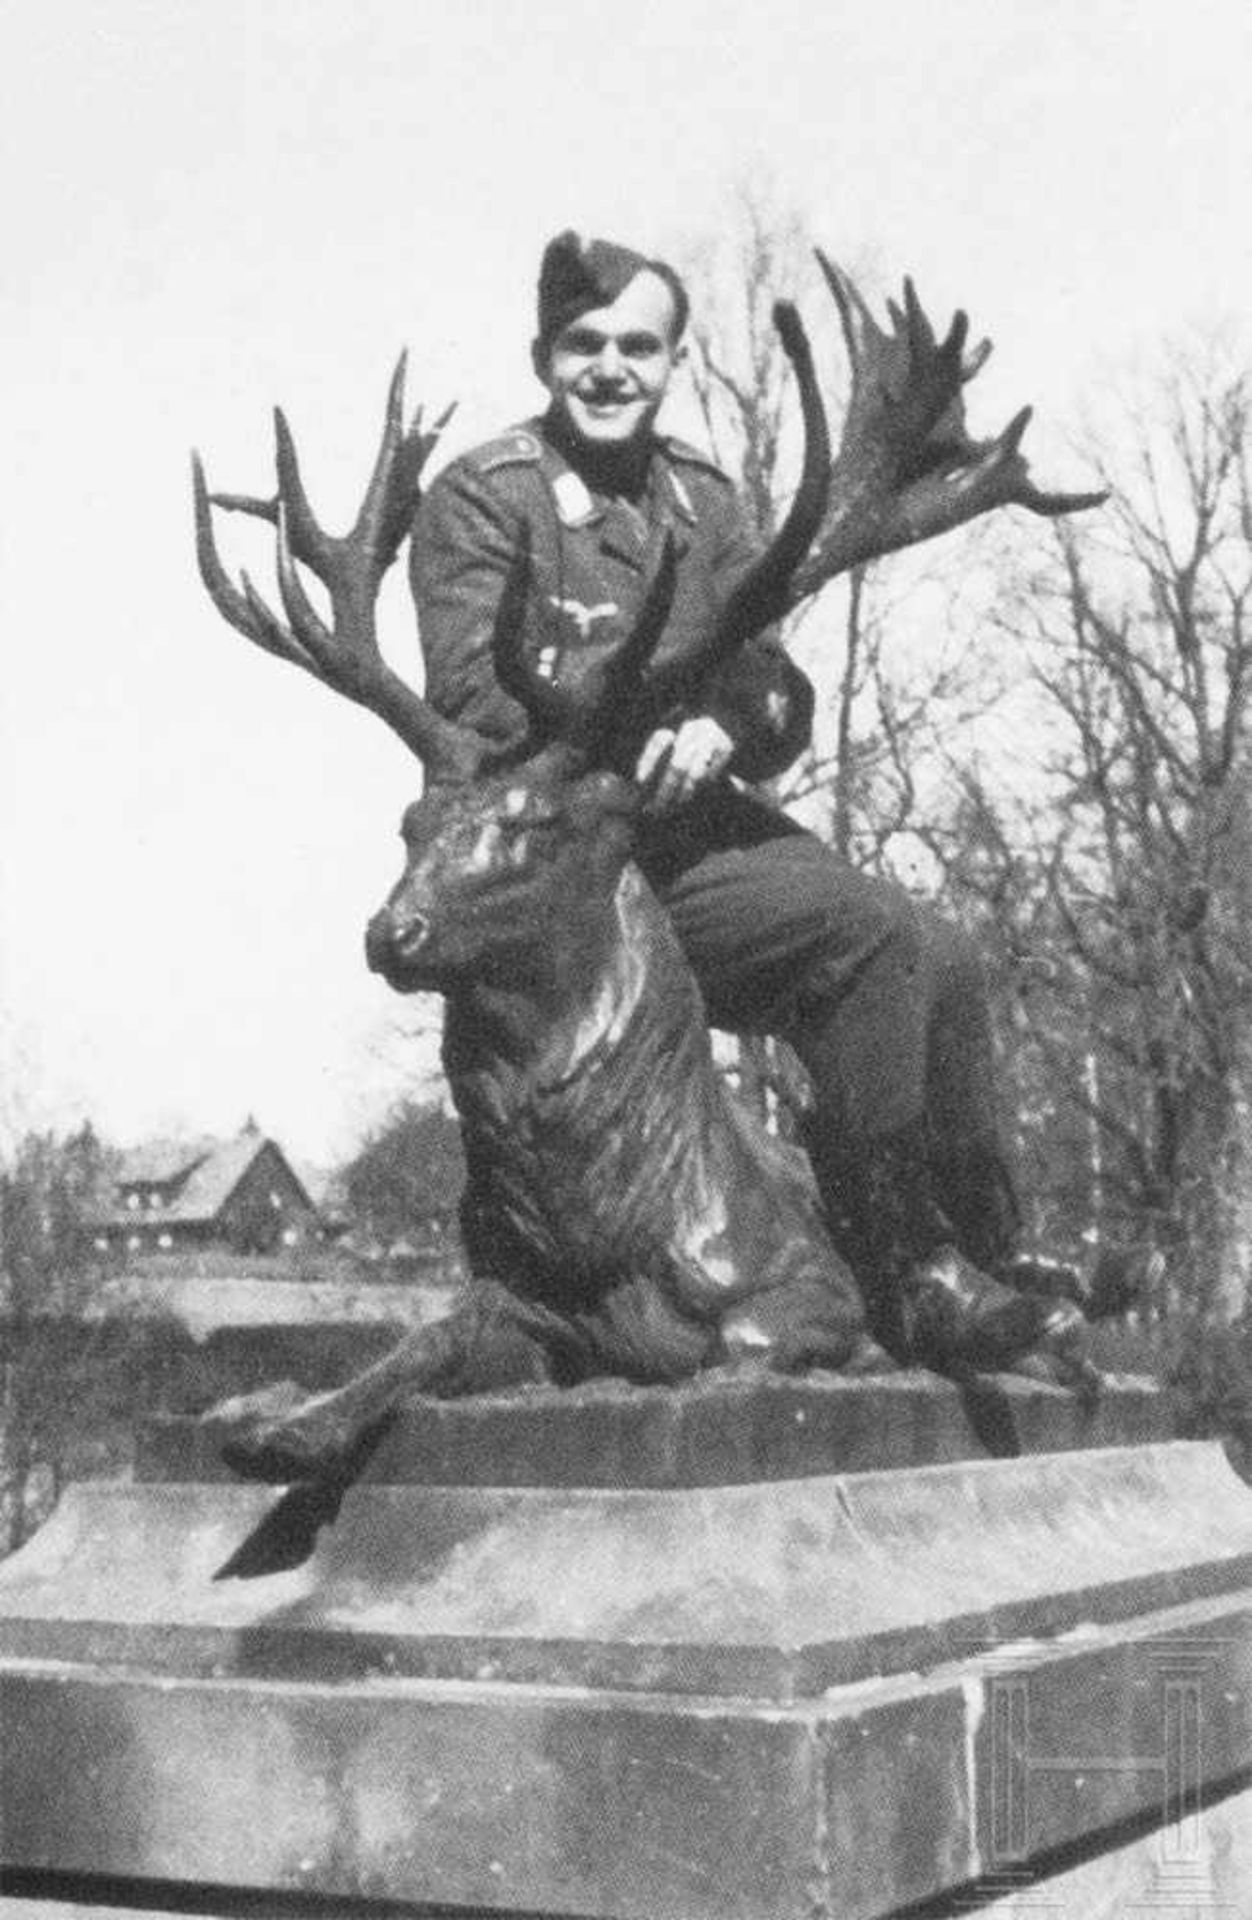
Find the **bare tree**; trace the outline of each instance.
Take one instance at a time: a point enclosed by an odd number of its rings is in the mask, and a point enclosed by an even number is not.
[[[815,680],[819,703],[813,748],[776,789],[784,804],[803,804],[808,822],[844,856],[878,871],[890,868],[893,843],[924,816],[933,781],[948,769],[954,735],[995,701],[998,681],[992,660],[976,643],[980,612],[971,605],[970,580],[987,569],[969,564],[987,538],[981,526],[965,526],[945,550],[852,565],[796,608],[787,621],[784,639]],[[822,295],[829,268],[819,269],[798,215],[774,207],[768,196],[750,187],[739,192],[721,243],[694,257],[689,272],[695,297],[688,363],[691,388],[704,434],[716,458],[737,480],[763,540],[771,537],[793,480],[799,440],[793,395],[771,315],[774,297],[820,296],[806,305],[826,393],[848,392],[836,311]],[[966,380],[982,365],[990,348],[985,343],[972,354]],[[872,282],[877,276],[858,262],[856,280]],[[888,302],[894,322],[904,326],[908,317]]]
[[[1099,523],[1062,523],[1047,563],[1023,581],[1008,622],[1031,663],[1042,751],[1033,799],[1034,831],[985,785],[968,784],[944,850],[957,887],[982,897],[1018,966],[1017,1017],[1074,1118],[1088,1129],[1090,1181],[1106,1214],[1134,1223],[1167,1253],[1171,1282],[1202,1313],[1215,1304],[1222,1264],[1232,1253],[1230,1203],[1248,1174],[1246,1130],[1252,978],[1248,933],[1252,900],[1252,445],[1249,438],[1252,372],[1213,345],[1171,355],[1164,373],[1123,405],[1093,462],[1113,497]],[[1022,968],[1031,952],[1047,964]]]
[[[109,1157],[88,1123],[77,1132],[62,1139],[48,1133],[26,1132],[0,1170],[0,1554],[19,1546],[52,1507],[67,1472],[83,1466],[129,1378],[130,1325],[120,1316],[91,1311],[102,1264],[85,1241],[82,1212],[95,1199]]]
[[[1039,1236],[1061,1243],[1126,1223],[1167,1252],[1174,1283],[1204,1309],[1234,1246],[1230,1207],[1247,1178],[1252,794],[1248,733],[1252,565],[1247,366],[1218,349],[1182,352],[1091,441],[1096,479],[1113,497],[1099,519],[1062,519],[1044,562],[1026,573],[1002,531],[970,530],[945,555],[949,591],[935,599],[933,554],[855,568],[791,617],[787,641],[819,683],[817,748],[778,788],[840,852],[860,865],[890,870],[903,843],[924,845],[947,878],[947,902],[985,929],[1013,1071],[1017,1137],[1029,1169]],[[692,377],[703,426],[720,461],[738,476],[763,533],[772,531],[794,440],[768,312],[771,289],[803,294],[811,271],[798,224],[747,193],[722,252],[697,272]],[[1010,684],[1021,720],[1010,757],[980,750],[987,714]],[[789,1085],[775,1057],[748,1057],[746,1079]],[[994,583],[973,613],[958,597],[977,569]],[[917,615],[918,581],[929,589],[928,612]]]
[[[408,1099],[398,1102],[387,1117],[370,1132],[344,1170],[345,1186],[354,1219],[385,1245],[423,1230],[443,1236],[456,1233],[457,1208],[466,1173],[459,1126],[452,1115],[436,1102]]]
[[[796,300],[816,283],[816,273],[799,217],[775,210],[763,194],[743,189],[735,198],[729,230],[721,244],[695,255],[690,270],[695,296],[687,364],[690,383],[709,444],[720,464],[738,479],[744,500],[763,540],[776,532],[780,494],[793,441],[785,356],[771,315],[779,297]]]

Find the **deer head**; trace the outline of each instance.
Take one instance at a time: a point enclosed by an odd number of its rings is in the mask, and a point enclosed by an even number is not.
[[[612,939],[611,904],[632,846],[638,798],[626,780],[609,771],[582,771],[564,748],[555,747],[508,771],[467,782],[432,784],[402,818],[405,870],[365,933],[367,962],[397,991],[437,990],[449,994],[482,985],[544,995],[575,990],[580,976],[599,963]]]

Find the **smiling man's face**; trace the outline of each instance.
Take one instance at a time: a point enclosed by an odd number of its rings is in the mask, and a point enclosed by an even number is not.
[[[672,291],[660,275],[645,269],[636,274],[612,304],[586,312],[565,326],[536,361],[536,369],[556,408],[577,439],[600,451],[626,446],[641,440],[650,431],[682,352],[675,335],[676,307]]]

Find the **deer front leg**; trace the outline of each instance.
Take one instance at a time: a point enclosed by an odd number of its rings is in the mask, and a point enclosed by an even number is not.
[[[493,1299],[485,1304],[472,1299],[444,1319],[405,1335],[387,1355],[338,1389],[308,1395],[289,1381],[220,1404],[202,1417],[226,1463],[241,1477],[273,1484],[351,1479],[363,1464],[404,1399],[422,1391],[445,1397],[521,1383],[541,1383],[551,1377],[543,1344]]]

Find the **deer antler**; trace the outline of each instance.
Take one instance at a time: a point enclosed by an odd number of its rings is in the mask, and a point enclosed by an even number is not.
[[[667,665],[656,677],[656,692],[661,705],[668,705],[703,680],[742,644],[781,617],[796,598],[792,580],[826,517],[833,474],[828,423],[808,337],[795,305],[779,301],[773,309],[774,322],[797,381],[804,435],[804,450],[799,484],[785,518],[769,547],[734,587],[709,633],[694,654]]]
[[[794,575],[791,604],[811,595],[829,580],[852,567],[957,527],[996,507],[1016,504],[1049,518],[1102,504],[1107,493],[1045,491],[1035,484],[1020,448],[1032,411],[1025,407],[996,438],[973,440],[966,427],[963,389],[984,366],[992,350],[987,339],[967,349],[968,319],[958,311],[945,337],[939,341],[910,280],[905,280],[903,306],[889,301],[890,330],[880,327],[849,277],[818,249],[817,259],[838,312],[853,379],[840,447],[831,472],[831,502],[812,554]]]
[[[273,499],[209,493],[198,454],[192,454],[197,556],[202,579],[219,613],[259,647],[304,669],[326,685],[382,717],[436,776],[447,778],[472,775],[483,751],[477,735],[442,718],[382,659],[375,628],[375,603],[380,585],[410,527],[419,500],[421,471],[452,409],[424,431],[420,408],[407,430],[403,421],[405,356],[401,355],[390,383],[383,433],[373,470],[356,522],[345,537],[331,537],[321,528],[308,502],[291,433],[281,409],[275,411],[277,490]],[[224,569],[214,540],[212,506],[264,518],[276,527],[278,584],[286,623],[273,612],[244,572],[237,587]],[[312,571],[329,592],[333,617],[329,627],[311,602],[297,572],[297,560]]]

